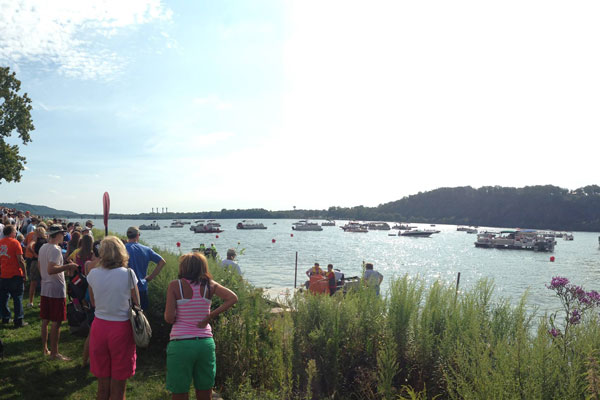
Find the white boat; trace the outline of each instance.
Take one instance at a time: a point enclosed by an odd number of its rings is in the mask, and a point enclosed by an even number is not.
[[[474,228],[470,228],[466,230],[466,233],[471,234],[477,234],[478,232],[478,230]]]
[[[573,241],[574,239],[573,234],[569,233],[566,233],[563,235],[563,239],[567,241]]]
[[[172,228],[183,228],[184,224],[184,223],[179,220],[176,220],[172,222],[170,226]]]
[[[190,230],[195,232],[196,233],[220,233],[224,231],[220,228],[220,224],[216,223],[209,222],[205,224],[201,223],[197,225],[193,226],[190,227]]]
[[[236,229],[268,229],[265,225],[261,223],[257,223],[251,220],[243,220],[236,225]]]
[[[476,243],[474,243],[476,247],[485,248],[508,249],[528,250],[550,252],[554,251],[555,241],[553,237],[546,236],[535,230],[505,230],[500,232],[483,232],[478,234]]]
[[[392,229],[405,230],[410,230],[416,228],[415,226],[410,226],[406,224],[401,224],[401,223],[393,226]]]
[[[139,229],[142,230],[160,230],[160,226],[155,222],[157,221],[153,221],[153,223],[149,224],[150,225],[143,224],[139,226]]]
[[[322,226],[336,226],[336,224],[334,220],[327,220],[326,222],[322,222],[321,225]]]
[[[439,231],[429,230],[411,229],[413,230],[407,230],[403,232],[399,232],[398,236],[417,237],[430,237],[432,234],[439,233]]]
[[[298,231],[322,231],[323,229],[318,223],[310,222],[306,220],[302,220],[292,224],[292,229]]]
[[[362,223],[352,221],[341,227],[345,232],[358,233],[364,233],[368,232],[368,229],[366,224],[360,224]]]
[[[470,233],[473,233],[468,231],[475,229],[478,227],[476,226],[457,226],[457,231],[462,231]]]
[[[368,231],[369,230],[389,230],[391,229],[389,225],[385,222],[371,222],[367,224]]]

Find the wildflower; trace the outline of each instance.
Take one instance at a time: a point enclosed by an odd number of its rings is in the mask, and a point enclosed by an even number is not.
[[[560,335],[560,330],[555,329],[557,328],[553,328],[549,330],[548,329],[548,333],[554,337],[556,337]]]
[[[550,289],[557,289],[565,287],[569,282],[568,278],[562,277],[560,277],[556,276],[558,277],[553,277],[549,286],[546,286]]]
[[[581,316],[581,315],[577,309],[573,309],[571,313],[571,318],[570,316],[569,322],[572,324],[577,324],[580,322]]]

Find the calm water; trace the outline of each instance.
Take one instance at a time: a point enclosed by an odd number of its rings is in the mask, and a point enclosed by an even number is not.
[[[455,282],[459,271],[461,274],[460,288],[464,289],[473,285],[479,278],[492,278],[496,285],[496,295],[517,300],[529,288],[529,304],[540,306],[542,310],[557,308],[556,299],[544,285],[557,275],[564,276],[588,290],[600,290],[600,252],[597,233],[574,232],[574,242],[558,238],[554,253],[538,253],[529,251],[485,249],[475,248],[476,235],[456,231],[456,225],[438,225],[434,228],[442,232],[429,238],[387,236],[398,231],[371,231],[367,233],[345,233],[339,227],[346,222],[336,221],[336,227],[324,227],[320,232],[296,232],[291,229],[294,220],[255,220],[268,226],[267,230],[238,230],[234,227],[240,220],[219,220],[224,230],[217,239],[216,234],[197,234],[189,230],[189,225],[179,228],[168,228],[172,220],[159,220],[160,231],[142,231],[142,240],[155,246],[177,252],[176,242],[181,242],[181,251],[186,252],[202,243],[209,246],[212,242],[223,257],[230,247],[238,249],[238,261],[245,277],[258,287],[294,287],[294,268],[296,252],[298,252],[298,284],[304,283],[306,270],[316,261],[325,267],[329,262],[348,276],[361,275],[363,261],[370,262],[384,275],[383,287],[385,291],[390,278],[407,274],[422,277],[429,284],[439,279],[448,282]],[[148,224],[153,221],[110,220],[109,230],[124,234],[127,228],[133,225]],[[94,220],[96,227],[103,228],[102,220]],[[411,224],[424,228],[433,229],[427,225]],[[548,261],[553,254],[555,262]]]

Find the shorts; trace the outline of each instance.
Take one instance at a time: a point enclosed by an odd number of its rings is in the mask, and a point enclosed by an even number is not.
[[[192,380],[196,390],[210,390],[215,385],[216,365],[215,344],[213,338],[196,338],[187,340],[171,340],[167,347],[167,371],[166,386],[167,390],[174,394],[183,393],[188,393]]]
[[[39,268],[39,264],[37,259],[31,259],[31,262],[29,263],[28,274],[28,279],[31,281],[41,282],[41,277]]]
[[[134,340],[132,327],[130,320],[122,321],[109,321],[98,318],[95,318],[91,329],[89,346],[90,364],[90,372],[98,378],[109,378],[117,380],[126,380],[135,374],[136,364],[136,345]]]
[[[40,307],[40,319],[56,322],[61,322],[66,320],[66,298],[56,298],[41,296]]]

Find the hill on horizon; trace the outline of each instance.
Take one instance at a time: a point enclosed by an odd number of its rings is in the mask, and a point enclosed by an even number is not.
[[[49,207],[42,205],[34,205],[26,203],[22,203],[0,203],[0,205],[9,208],[13,208],[17,210],[24,211],[30,211],[32,215],[37,215],[49,217],[79,217],[80,214],[71,211],[63,210],[59,210]]]

